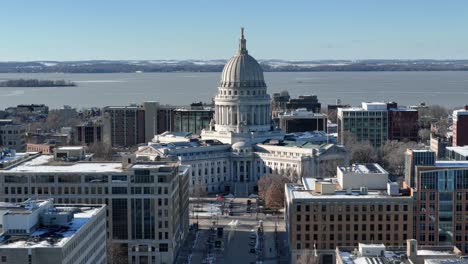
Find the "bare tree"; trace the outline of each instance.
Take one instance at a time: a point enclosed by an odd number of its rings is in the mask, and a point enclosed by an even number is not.
[[[302,253],[297,261],[298,264],[319,264],[319,258],[315,251],[315,249],[313,252],[309,251]]]
[[[379,163],[385,167],[389,172],[390,174],[398,176],[402,176],[404,173],[405,163],[405,159],[404,152],[409,148],[414,148],[418,145],[414,142],[405,142],[393,141],[389,141],[381,147],[380,152],[381,157]]]
[[[99,160],[104,160],[108,161],[112,160],[113,156],[115,153],[111,146],[105,144],[101,142],[97,143],[95,143],[89,146],[88,149],[89,152],[94,154],[93,158]]]
[[[423,143],[427,143],[427,142],[430,138],[430,133],[431,133],[429,129],[422,129],[420,130],[419,130],[418,134],[421,142]]]
[[[258,181],[259,193],[259,197],[265,201],[265,205],[270,208],[282,208],[284,204],[284,185],[291,182],[290,177],[286,177],[282,175],[274,174],[264,176]]]
[[[128,262],[128,254],[126,248],[119,246],[119,244],[113,243],[111,243],[108,239],[107,244],[107,262],[110,264],[127,264]]]
[[[369,141],[359,141],[354,134],[346,130],[343,135],[343,144],[350,153],[350,162],[355,163],[372,163],[378,161],[378,155],[376,149],[371,145]]]

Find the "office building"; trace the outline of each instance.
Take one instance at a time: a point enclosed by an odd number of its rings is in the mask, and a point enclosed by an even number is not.
[[[19,152],[24,152],[26,149],[26,126],[19,124],[15,124],[12,120],[8,119],[2,119],[0,122],[0,145],[1,147],[13,149]]]
[[[379,147],[384,144],[385,144],[388,138],[388,115],[387,104],[383,103],[369,103],[363,102],[361,108],[338,108],[337,120],[338,124],[339,141],[343,143],[346,132],[350,132],[356,137],[358,141],[369,141],[372,146]]]
[[[377,188],[368,188],[365,184],[368,179],[375,176],[369,176],[364,172],[353,174],[352,179],[349,183],[345,173],[342,185],[336,178],[324,178],[320,179],[302,178],[302,184],[285,184],[285,219],[288,245],[291,250],[291,263],[297,263],[301,256],[309,254],[316,254],[322,263],[334,263],[334,255],[336,247],[357,247],[359,243],[382,243],[389,246],[402,246],[406,240],[412,238],[413,232],[413,200],[410,189],[401,187],[396,183],[389,183],[388,179],[379,185],[377,181],[370,185]],[[371,173],[378,167],[374,164],[359,165]],[[361,184],[358,189],[353,187]]]
[[[110,127],[110,141],[112,146],[127,147],[150,141],[156,133],[157,129],[157,123],[158,119],[157,117],[159,104],[156,102],[144,102],[143,105],[119,106],[108,106],[104,108],[103,107],[104,117],[109,119]]]
[[[389,247],[383,244],[373,244],[359,243],[358,248],[354,247],[337,247],[336,252],[336,264],[349,264],[372,263],[388,263],[411,264],[468,264],[468,260],[460,257],[461,252],[457,247],[451,246],[418,246],[417,240],[413,239],[406,240],[406,246],[396,247]]]
[[[389,109],[388,114],[388,140],[409,141],[413,141],[418,142],[419,134],[418,115],[418,111],[414,109],[404,108],[398,108],[395,102]]]
[[[408,149],[405,153],[405,181],[408,185],[412,187],[416,186],[415,180],[416,166],[431,166],[435,163],[436,159],[435,152],[431,150],[425,149]]]
[[[72,134],[72,143],[76,145],[86,145],[101,144],[110,146],[111,142],[110,118],[94,118],[73,127]]]
[[[192,103],[189,108],[180,108],[176,109],[172,112],[173,116],[173,127],[172,132],[188,132],[199,135],[200,135],[202,129],[209,128],[210,122],[213,117],[214,111],[209,107],[205,106],[201,103]]]
[[[414,172],[410,181],[411,187],[414,191],[415,203],[415,219],[414,223],[415,231],[415,237],[421,245],[454,245],[458,248],[466,255],[468,251],[468,220],[464,218],[468,211],[467,203],[468,199],[468,161],[435,161],[431,164],[415,165]]]
[[[468,145],[468,105],[463,109],[453,111],[453,146],[463,146]]]
[[[106,230],[106,218],[105,205],[83,205],[79,204],[69,205],[54,205],[53,199],[37,200],[29,199],[21,203],[0,203],[0,219],[2,226],[2,233],[0,237],[0,255],[1,263],[21,264],[28,263],[65,263],[76,264],[87,263],[91,264],[98,263],[103,264],[107,263]]]
[[[0,201],[7,202],[25,202],[30,196],[39,199],[53,198],[58,204],[106,204],[108,242],[120,258],[124,259],[130,263],[173,263],[176,255],[188,232],[189,220],[188,211],[189,167],[182,165],[177,161],[163,159],[151,162],[137,160],[133,154],[123,157],[122,162],[100,162],[86,161],[88,154],[83,155],[80,149],[67,147],[56,153],[56,158],[52,155],[44,155],[18,154],[17,160],[10,156],[5,158],[5,166],[0,172]]]
[[[436,135],[435,133],[431,133],[430,138],[430,149],[435,152],[437,159],[445,159],[447,155],[447,147],[451,146],[452,144],[449,138]]]
[[[304,107],[299,109],[295,110],[281,114],[279,114],[279,127],[286,133],[290,133],[312,131],[322,131],[327,132],[327,116],[323,114],[315,113],[311,111],[307,111]]]

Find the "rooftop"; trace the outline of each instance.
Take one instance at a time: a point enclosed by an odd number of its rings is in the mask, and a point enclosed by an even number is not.
[[[6,169],[9,172],[69,172],[73,173],[80,172],[122,172],[123,168],[121,162],[60,162],[54,161],[54,155],[40,155],[25,162],[16,165]]]
[[[366,194],[360,193],[362,192],[355,190],[350,191],[352,192],[337,190],[331,194],[323,194],[315,192],[315,187],[311,187],[316,184],[311,177],[311,180],[306,183],[308,187],[304,187],[304,185],[294,184],[287,184],[287,190],[293,200],[294,199],[308,200],[315,199],[331,199],[335,200],[352,199],[402,199],[412,199],[408,196],[392,196],[388,195],[387,191],[381,190],[368,190]],[[325,178],[320,180],[326,180]],[[330,184],[334,184],[331,181]]]
[[[365,244],[359,243],[359,251],[354,247],[341,247],[337,248],[337,252],[343,263],[344,264],[365,264],[369,263],[382,264],[390,263],[413,264],[421,264],[426,263],[440,264],[444,263],[451,264],[468,264],[468,259],[460,259],[458,248],[447,246],[431,246],[417,247],[417,251],[415,256],[408,256],[407,247],[403,246],[399,247],[386,247],[382,244],[372,245],[374,244]]]
[[[340,170],[344,172],[351,172],[361,174],[365,174],[374,173],[372,174],[378,173],[383,174],[387,174],[389,173],[378,164],[376,163],[368,163],[366,164],[353,164],[352,166],[348,167],[339,167]]]
[[[0,248],[40,248],[63,247],[82,227],[88,223],[90,219],[104,209],[104,205],[75,205],[71,206],[65,205],[57,205],[44,211],[42,215],[53,214],[66,214],[73,215],[71,219],[63,224],[59,225],[53,225],[45,226],[42,222],[37,224],[37,226],[32,233],[28,234],[15,235],[15,234],[5,234],[0,235]],[[14,213],[15,211],[19,214],[23,214],[25,217],[34,210],[38,210],[37,207],[28,208],[19,204],[6,204],[4,203],[0,205],[0,209],[5,210],[12,210],[6,214]],[[43,201],[33,201],[40,206],[49,200],[45,200]]]
[[[448,161],[436,161],[435,164],[438,167],[468,167],[468,161],[462,161],[450,160]]]
[[[468,146],[459,146],[457,147],[446,147],[447,150],[453,151],[459,154],[460,155],[464,156],[468,156]]]

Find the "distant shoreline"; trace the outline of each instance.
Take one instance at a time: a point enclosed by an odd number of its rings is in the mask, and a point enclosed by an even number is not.
[[[227,60],[156,60],[124,61],[80,61],[68,62],[64,61],[60,62],[0,62],[0,73],[138,73],[161,72],[221,72]],[[264,72],[378,72],[387,71],[391,72],[400,71],[468,71],[468,60],[336,60],[316,61],[258,60]]]
[[[0,87],[8,88],[23,87],[72,87],[77,86],[76,83],[70,81],[60,80],[49,80],[27,79],[13,79],[15,80],[10,80],[0,81]]]

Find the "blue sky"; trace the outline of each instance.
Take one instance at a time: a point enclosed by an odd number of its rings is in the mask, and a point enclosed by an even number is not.
[[[115,0],[1,0],[0,5],[0,61],[120,59],[226,59],[236,51],[240,25],[246,28],[247,47],[252,55],[259,59],[289,59],[294,60],[317,59],[468,59],[468,0],[437,1],[427,0],[342,0],[276,1],[252,0],[220,1],[195,0],[189,1],[175,0],[171,1]]]

